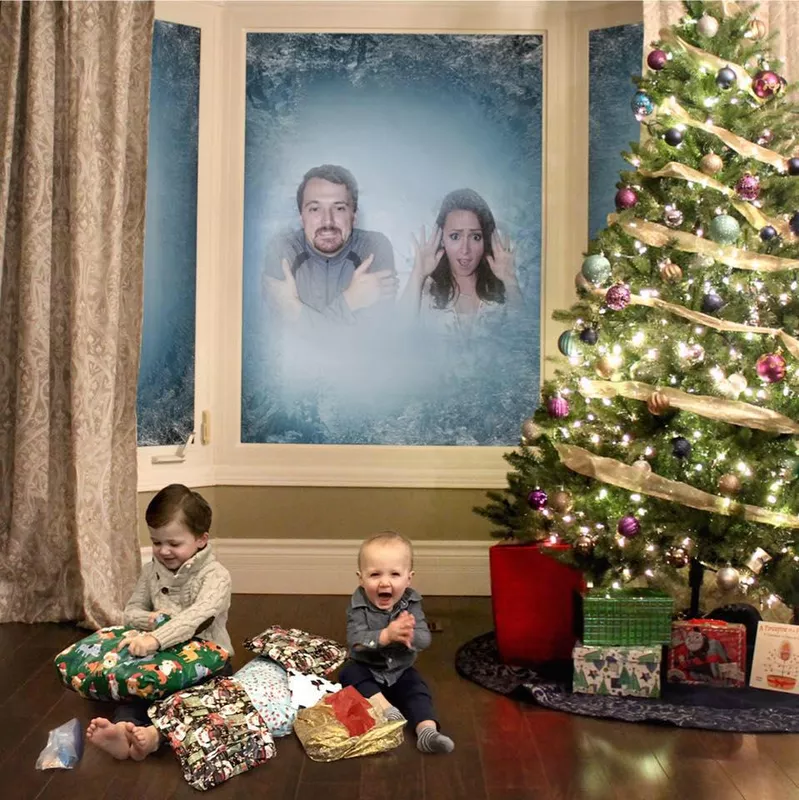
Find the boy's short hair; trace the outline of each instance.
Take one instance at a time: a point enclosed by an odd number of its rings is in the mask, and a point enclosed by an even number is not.
[[[413,568],[414,554],[412,542],[404,536],[394,531],[383,531],[370,536],[361,543],[358,554],[358,569],[361,570],[362,555],[366,548],[375,543],[386,543],[399,542],[403,544],[407,547],[410,556],[411,566],[411,571]]]
[[[181,484],[171,484],[159,491],[150,502],[147,507],[145,517],[148,527],[155,529],[161,528],[173,521],[179,516],[184,525],[196,536],[201,536],[210,530],[212,519],[212,511],[206,500],[197,492],[193,491]]]

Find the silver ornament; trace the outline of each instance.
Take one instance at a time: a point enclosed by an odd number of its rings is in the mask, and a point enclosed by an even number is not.
[[[715,36],[719,28],[719,22],[715,17],[708,15],[703,15],[697,23],[697,28],[700,34],[706,37],[711,38]]]
[[[666,206],[664,212],[663,218],[666,225],[672,228],[676,228],[682,225],[684,218],[683,212],[678,208],[671,206]]]
[[[726,591],[730,591],[739,587],[741,574],[734,568],[730,566],[717,570],[716,577],[716,582],[719,589]]]

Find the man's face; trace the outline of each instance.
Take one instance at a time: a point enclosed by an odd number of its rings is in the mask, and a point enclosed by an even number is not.
[[[301,216],[303,228],[307,239],[316,251],[327,256],[332,256],[341,251],[351,236],[355,219],[355,210],[347,187],[343,184],[338,184],[319,178],[312,178],[305,186],[302,203]]]

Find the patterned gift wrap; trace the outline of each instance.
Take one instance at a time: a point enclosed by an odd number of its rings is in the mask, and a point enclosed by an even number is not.
[[[585,645],[596,645],[655,646],[669,643],[674,602],[670,596],[654,589],[643,588],[625,589],[615,590],[593,590],[588,592],[583,600],[584,618],[584,630],[582,640]]]
[[[743,624],[731,624],[716,620],[701,619],[676,622],[672,625],[672,638],[669,653],[668,681],[722,687],[741,687],[745,685],[746,656],[746,630]]]
[[[573,675],[573,692],[578,693],[604,695],[633,696],[651,698],[659,698],[661,691],[661,665],[662,647],[598,646],[578,646],[573,649],[574,670]]]
[[[347,657],[346,647],[334,641],[297,629],[285,629],[279,626],[272,626],[260,634],[245,641],[245,647],[258,655],[267,657],[275,661],[287,670],[305,674],[327,675],[341,665]]]
[[[62,651],[54,660],[62,684],[86,698],[96,700],[123,700],[133,698],[158,699],[214,675],[224,668],[229,658],[227,651],[212,642],[196,638],[169,650],[163,650],[144,657],[133,657],[122,643],[124,635],[132,629],[120,625],[101,629]]]
[[[193,788],[203,791],[214,787],[243,772],[265,763],[275,755],[275,746],[266,725],[244,689],[234,678],[218,677],[202,685],[181,691],[153,704],[147,711],[155,727],[167,738],[181,765],[184,778]]]
[[[233,676],[243,687],[274,737],[286,736],[292,733],[297,711],[292,702],[292,696],[288,674],[279,664],[263,657],[256,657],[236,672]]]

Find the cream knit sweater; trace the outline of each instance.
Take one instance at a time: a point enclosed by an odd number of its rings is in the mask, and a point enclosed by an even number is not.
[[[161,649],[167,649],[197,636],[218,644],[232,655],[233,649],[226,625],[231,598],[231,579],[228,570],[215,559],[210,543],[186,562],[174,573],[154,559],[143,567],[140,577],[124,612],[125,624],[143,631],[151,631],[159,643]],[[169,614],[170,620],[155,630],[149,617],[153,611]]]

